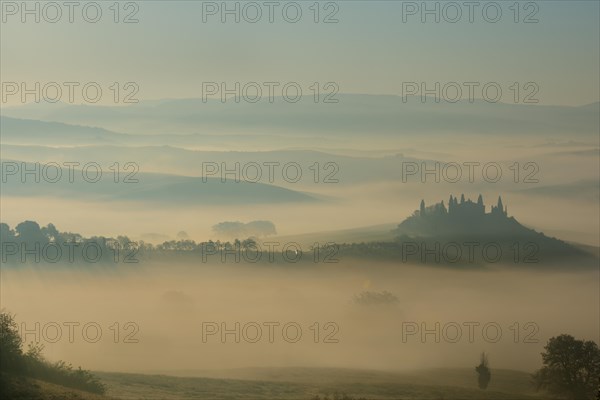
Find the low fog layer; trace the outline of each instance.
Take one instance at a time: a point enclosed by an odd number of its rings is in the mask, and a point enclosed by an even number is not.
[[[161,371],[197,373],[201,370],[249,367],[316,366],[400,370],[436,367],[472,367],[481,352],[488,352],[492,367],[531,371],[541,366],[540,353],[548,338],[563,333],[594,340],[598,333],[598,272],[550,272],[537,264],[536,271],[522,269],[451,270],[443,268],[342,260],[337,265],[293,264],[276,266],[205,264],[128,264],[108,269],[93,265],[74,267],[2,268],[2,306],[14,313],[18,321],[25,324],[27,341],[36,340],[35,322],[40,322],[39,338],[46,348],[45,353],[50,360],[64,359],[96,370],[149,372]],[[224,344],[220,335],[221,323],[234,332],[236,322],[240,323],[238,344],[234,333],[226,335]],[[365,295],[379,299],[390,296],[392,301],[365,301]],[[295,326],[301,326],[302,333],[297,343],[291,343],[297,335]],[[273,343],[269,342],[269,322],[273,328]],[[315,323],[319,323],[319,335],[315,344]],[[293,323],[284,338],[282,327]],[[256,340],[257,326],[261,326],[262,336]],[[423,339],[421,328],[432,329]],[[103,333],[94,344],[98,326]],[[69,329],[73,329],[73,343],[69,343]],[[63,334],[57,338],[57,324]],[[81,331],[87,323],[86,336]],[[440,339],[436,344],[436,329]]]

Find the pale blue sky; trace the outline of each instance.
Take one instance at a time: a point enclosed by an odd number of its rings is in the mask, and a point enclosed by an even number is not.
[[[136,81],[140,87],[139,99],[200,97],[201,82],[296,81],[308,85],[312,82],[337,82],[342,93],[401,94],[401,82],[496,81],[507,87],[513,82],[536,82],[540,88],[539,99],[542,104],[582,105],[599,100],[600,7],[598,1],[537,1],[539,24],[513,23],[513,14],[508,8],[514,1],[500,1],[504,15],[497,24],[487,23],[476,10],[475,23],[468,23],[465,18],[457,23],[421,23],[418,16],[409,17],[407,24],[402,22],[402,1],[339,1],[338,24],[315,24],[308,8],[314,1],[299,2],[306,13],[298,24],[286,23],[276,11],[276,23],[221,23],[217,17],[210,17],[208,23],[202,23],[202,1],[139,1],[138,24],[114,24],[107,8],[113,1],[101,2],[106,13],[100,23],[85,23],[76,12],[76,23],[22,23],[12,15],[1,26],[1,80],[18,82],[79,81],[97,81],[108,87],[111,82]]]

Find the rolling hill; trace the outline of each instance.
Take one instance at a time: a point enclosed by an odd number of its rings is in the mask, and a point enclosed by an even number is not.
[[[80,169],[73,169],[73,179],[69,178],[69,168],[47,168],[49,179],[39,179],[37,183],[32,175],[23,178],[18,174],[8,176],[2,184],[2,196],[29,197],[51,197],[69,199],[108,201],[142,201],[149,204],[158,204],[169,206],[204,204],[268,204],[318,201],[317,197],[301,192],[263,183],[237,182],[231,179],[224,182],[219,178],[208,177],[204,180],[199,177],[192,177],[142,172],[136,173],[131,169],[121,172],[115,183],[115,173],[102,168],[101,176],[97,182],[95,168],[84,178]],[[36,169],[34,164],[15,161],[3,160],[3,168],[8,168],[6,162],[16,163],[22,171],[26,168],[30,170]],[[57,178],[57,182],[51,182]]]
[[[81,125],[89,125],[131,133],[231,133],[241,134],[252,133],[285,135],[302,134],[321,134],[325,132],[343,137],[354,137],[368,132],[372,135],[425,134],[446,133],[522,135],[525,131],[530,135],[559,135],[564,133],[590,135],[596,134],[598,129],[597,115],[600,111],[600,102],[578,107],[493,103],[477,100],[473,103],[464,100],[456,103],[436,102],[432,99],[422,102],[420,97],[409,97],[406,102],[399,96],[383,95],[339,94],[337,98],[340,102],[331,104],[315,103],[309,95],[293,105],[279,98],[272,102],[249,103],[221,102],[215,99],[181,99],[147,102],[124,107],[81,105],[68,105],[52,107],[32,104],[21,107],[8,107],[3,110],[3,116],[35,119]]]

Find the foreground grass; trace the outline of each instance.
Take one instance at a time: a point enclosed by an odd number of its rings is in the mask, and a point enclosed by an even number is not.
[[[533,393],[526,381],[528,374],[515,371],[504,371],[497,374],[497,385],[484,392],[476,388],[472,373],[468,376],[466,370],[448,370],[441,383],[436,384],[429,381],[433,372],[424,373],[400,374],[334,369],[296,369],[262,370],[258,369],[253,378],[247,376],[243,379],[233,379],[114,373],[94,373],[107,385],[109,395],[123,399],[173,400],[178,399],[208,399],[217,400],[252,399],[309,400],[318,396],[331,398],[335,394],[345,394],[353,398],[380,399],[433,400],[520,400],[543,399]],[[238,370],[239,375],[249,375],[251,370]],[[468,387],[465,380],[467,376],[471,377]],[[267,379],[261,380],[260,375]]]
[[[1,381],[4,399],[17,400],[111,400],[112,398],[76,389],[66,387],[36,379],[22,376],[17,376],[3,373]]]

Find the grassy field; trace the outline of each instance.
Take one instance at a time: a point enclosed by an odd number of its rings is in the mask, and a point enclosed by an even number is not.
[[[173,400],[177,399],[244,400],[258,399],[299,400],[313,400],[318,394],[321,398],[348,395],[351,399],[462,400],[541,400],[545,397],[535,392],[530,384],[530,375],[525,372],[509,370],[494,370],[489,388],[483,391],[476,387],[476,374],[470,369],[435,369],[400,373],[365,370],[322,368],[248,368],[244,369],[199,371],[180,371],[169,374],[141,374],[110,372],[94,372],[108,388],[106,397],[30,378],[10,376],[11,391],[8,397],[12,400],[112,400],[116,399]]]
[[[317,395],[345,394],[357,398],[361,397],[369,399],[460,400],[479,400],[492,399],[519,400],[544,398],[535,393],[529,383],[529,373],[506,370],[493,370],[492,381],[487,391],[477,389],[475,372],[469,369],[439,369],[408,373],[399,373],[338,369],[292,368],[275,369],[255,368],[222,371],[179,371],[177,376],[97,372],[97,376],[108,386],[108,395],[122,399],[160,399],[164,400],[177,399],[282,399],[311,399]]]

